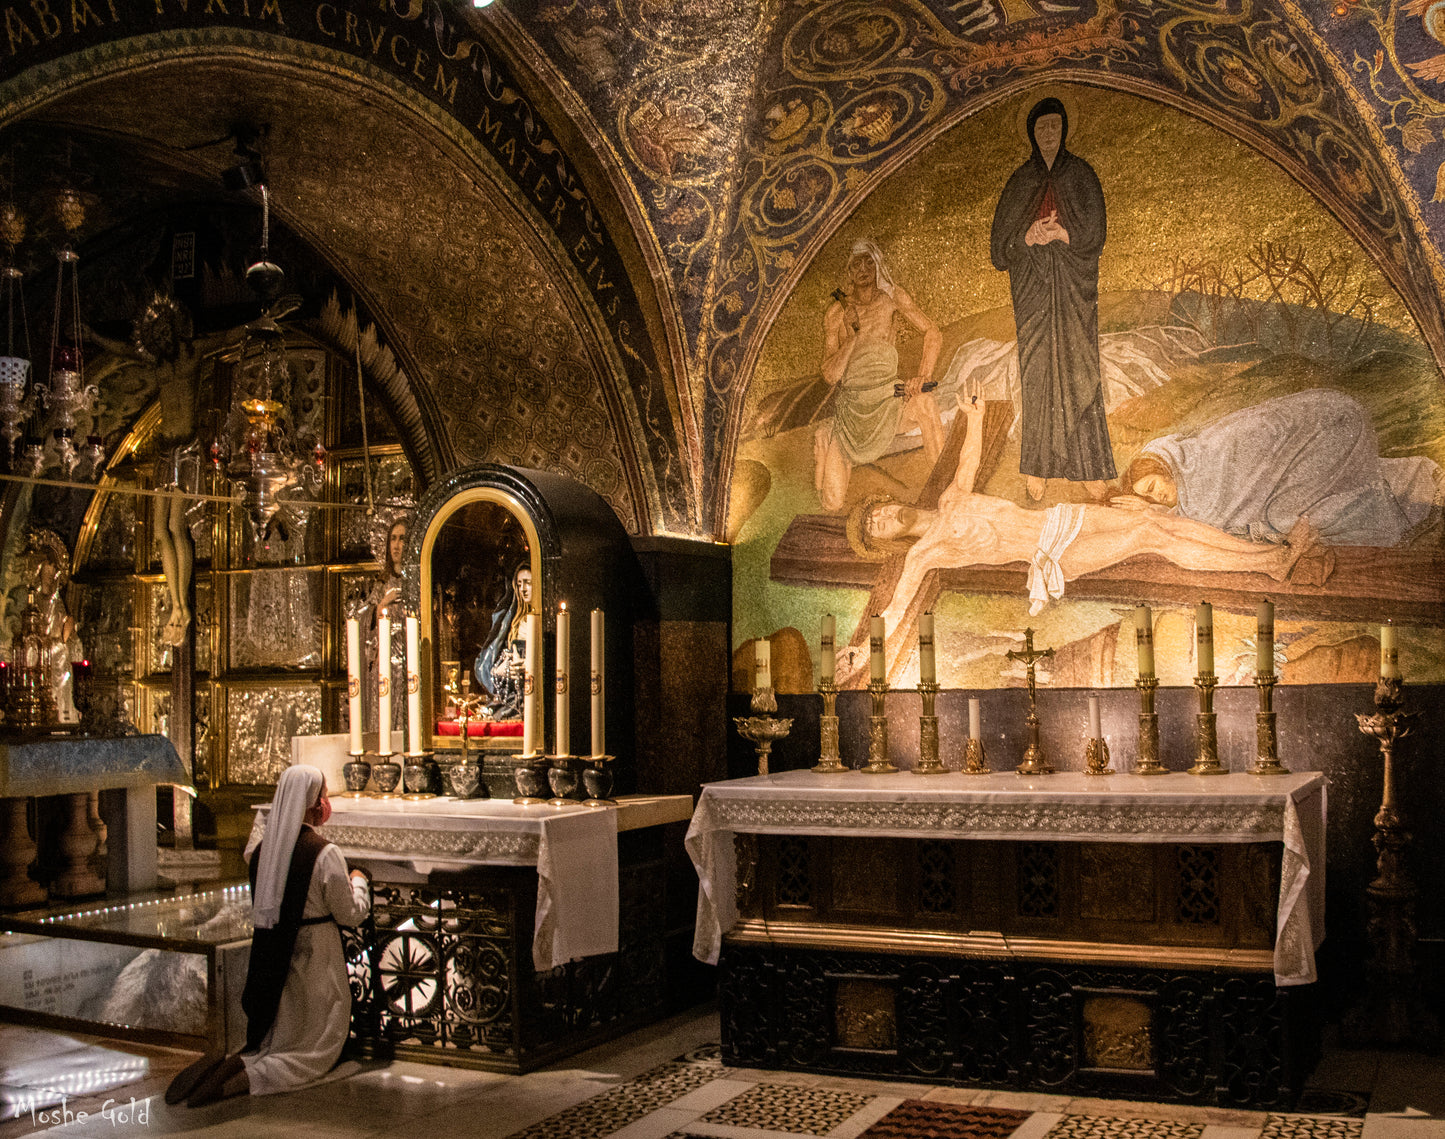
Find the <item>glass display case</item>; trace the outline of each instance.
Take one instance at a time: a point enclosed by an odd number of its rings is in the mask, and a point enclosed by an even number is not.
[[[196,1049],[236,1051],[244,1044],[246,1021],[240,1007],[252,933],[249,891],[242,885],[178,897],[170,894],[138,897],[117,904],[99,904],[62,912],[34,911],[5,916],[0,934],[0,1007],[12,1020]]]

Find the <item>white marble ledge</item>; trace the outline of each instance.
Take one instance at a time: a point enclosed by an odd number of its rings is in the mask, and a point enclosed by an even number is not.
[[[1326,778],[1318,772],[1258,778],[1244,773],[1201,777],[1176,774],[1154,777],[1132,775],[1090,776],[1075,772],[1025,779],[1011,772],[972,777],[956,773],[924,777],[907,772],[878,776],[860,774],[817,775],[805,770],[705,784],[688,837],[714,830],[760,833],[870,834],[882,836],[1099,841],[1255,842],[1280,839],[1290,817],[1300,810],[1324,817]]]
[[[614,817],[618,832],[690,820],[694,803],[689,795],[627,795],[618,797],[616,807],[592,808],[575,802],[558,808],[548,804],[520,805],[505,799],[480,799],[460,800],[447,795],[421,800],[369,798],[332,798],[333,820],[359,821],[364,817],[372,826],[403,825],[414,819],[419,825],[436,825],[471,829],[494,825],[504,829],[535,830],[545,820],[585,813],[606,812]]]
[[[1232,773],[1216,776],[1193,776],[1180,772],[1155,777],[1127,773],[1092,777],[1079,772],[1063,772],[1048,776],[1022,777],[1010,769],[976,777],[952,771],[941,775],[917,775],[909,770],[887,775],[868,775],[857,771],[823,776],[804,769],[704,784],[707,794],[729,798],[787,798],[793,800],[880,802],[1019,802],[1066,801],[1074,804],[1226,802],[1247,803],[1279,802],[1284,797],[1299,799],[1325,783],[1326,776],[1315,771],[1273,776]]]

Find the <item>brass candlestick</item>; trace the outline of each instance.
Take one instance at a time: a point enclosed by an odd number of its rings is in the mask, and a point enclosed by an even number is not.
[[[1136,687],[1140,692],[1141,709],[1138,715],[1138,753],[1134,774],[1149,776],[1167,774],[1167,770],[1159,761],[1159,730],[1158,715],[1155,709],[1155,698],[1158,685],[1157,677],[1150,676],[1137,678]]]
[[[811,769],[816,773],[823,774],[841,773],[850,770],[841,761],[839,750],[839,724],[836,712],[836,703],[838,690],[834,681],[830,679],[819,682],[819,687],[824,703],[824,710],[820,718],[820,762]]]
[[[391,753],[377,753],[376,761],[372,766],[372,778],[375,789],[373,796],[382,799],[396,798],[396,788],[401,782],[403,771],[401,765],[393,761]]]
[[[1288,774],[1289,770],[1278,759],[1276,723],[1276,714],[1272,708],[1272,690],[1277,680],[1274,674],[1256,675],[1255,683],[1259,690],[1259,708],[1256,714],[1257,726],[1257,741],[1256,758],[1248,773],[1254,775],[1273,775]]]
[[[1048,762],[1040,741],[1040,722],[1032,706],[1026,719],[1029,736],[1029,742],[1021,762],[1016,768],[1017,773],[1024,776],[1045,775],[1054,773],[1054,769]]]
[[[758,775],[768,775],[768,759],[773,741],[787,737],[790,731],[793,719],[771,716],[777,709],[774,691],[771,686],[753,690],[751,706],[754,716],[733,718],[740,735],[754,743],[758,757]]]
[[[1213,708],[1213,694],[1218,682],[1214,675],[1200,675],[1195,678],[1194,683],[1199,692],[1200,710],[1196,717],[1197,727],[1197,761],[1187,772],[1192,775],[1203,776],[1228,774],[1219,761],[1217,731],[1217,718]]]
[[[939,735],[938,718],[935,713],[935,702],[940,687],[936,682],[920,682],[918,689],[922,701],[920,720],[920,758],[914,769],[915,774],[922,775],[944,774],[948,770],[939,759]]]
[[[988,765],[983,740],[970,737],[966,742],[965,753],[965,764],[962,772],[967,775],[986,775],[991,773],[991,769]]]
[[[1110,755],[1107,743],[1103,738],[1092,738],[1087,741],[1085,753],[1085,774],[1092,776],[1115,774],[1114,770],[1110,765]]]
[[[1029,711],[1026,721],[1029,733],[1029,743],[1022,760],[1015,770],[1021,775],[1027,776],[1051,774],[1055,769],[1048,762],[1040,741],[1040,728],[1036,710],[1036,663],[1040,660],[1051,658],[1054,654],[1054,649],[1034,650],[1032,628],[1025,628],[1025,650],[1010,650],[1006,655],[1008,659],[1024,661],[1026,668],[1026,677],[1029,702]]]
[[[867,774],[879,774],[896,773],[898,768],[889,761],[888,726],[885,711],[885,699],[888,689],[886,680],[871,681],[868,687],[872,700],[872,711],[869,726],[868,763],[860,770]]]
[[[1361,1004],[1346,1015],[1343,1025],[1344,1037],[1352,1043],[1396,1045],[1408,1042],[1433,1052],[1440,1040],[1440,1025],[1423,1000],[1415,962],[1418,935],[1414,907],[1419,894],[1408,868],[1412,838],[1396,805],[1393,762],[1395,743],[1410,733],[1419,714],[1403,712],[1403,681],[1397,677],[1380,677],[1373,696],[1377,711],[1371,715],[1355,714],[1361,731],[1377,739],[1382,758],[1382,800],[1374,821],[1373,844],[1377,852],[1377,875],[1366,889],[1369,917],[1367,929],[1372,951],[1366,969],[1366,993]]]

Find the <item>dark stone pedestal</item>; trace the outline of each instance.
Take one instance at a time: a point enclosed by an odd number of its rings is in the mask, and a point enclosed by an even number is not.
[[[1313,1018],[1313,987],[1278,989],[1269,975],[1096,965],[1047,960],[998,960],[864,953],[726,943],[719,963],[723,1061],[727,1064],[1079,1095],[1184,1101],[1252,1108],[1290,1108],[1317,1058],[1319,1036]]]

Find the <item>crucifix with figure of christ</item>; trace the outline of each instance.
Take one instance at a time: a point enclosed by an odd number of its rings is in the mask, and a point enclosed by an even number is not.
[[[1026,678],[1029,701],[1029,711],[1026,721],[1029,731],[1029,743],[1022,761],[1016,770],[1022,775],[1051,774],[1055,770],[1048,762],[1041,746],[1039,732],[1039,722],[1036,712],[1036,665],[1038,661],[1053,658],[1054,648],[1035,650],[1033,643],[1033,628],[1025,628],[1025,647],[1021,650],[1011,650],[1006,653],[1008,659],[1024,662],[1026,670]]]

